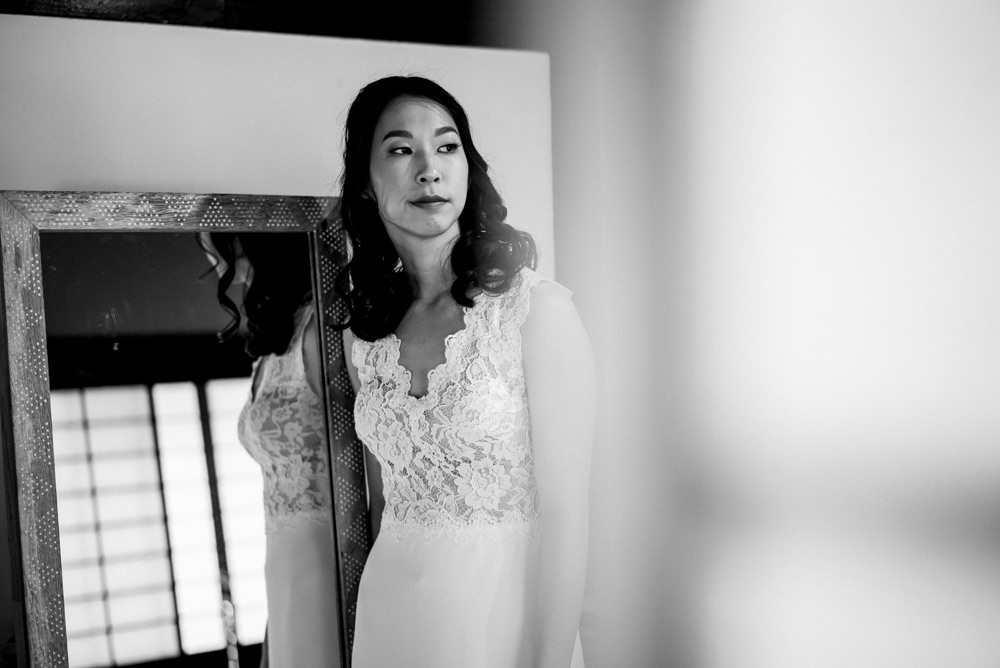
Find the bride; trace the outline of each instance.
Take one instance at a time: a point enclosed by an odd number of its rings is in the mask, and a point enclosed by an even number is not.
[[[373,516],[377,535],[360,582],[352,663],[355,668],[423,667],[432,668],[563,668],[580,664],[578,630],[586,570],[588,488],[595,409],[595,382],[591,348],[567,289],[534,272],[535,250],[531,237],[505,223],[506,210],[472,141],[468,118],[459,103],[439,85],[419,77],[390,77],[370,83],[358,95],[347,116],[341,211],[354,253],[340,284],[351,311],[345,343],[356,392],[356,430],[366,445]]]

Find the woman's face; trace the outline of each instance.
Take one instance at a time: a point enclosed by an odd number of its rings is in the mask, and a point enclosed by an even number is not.
[[[468,164],[454,120],[442,106],[424,98],[400,97],[389,104],[382,113],[376,125],[371,148],[369,168],[370,194],[377,202],[380,215],[391,239],[396,246],[409,240],[426,239],[443,236],[450,238],[458,234],[457,221],[465,205],[468,186]]]

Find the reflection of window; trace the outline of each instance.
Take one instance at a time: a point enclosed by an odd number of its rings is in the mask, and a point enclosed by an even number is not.
[[[253,644],[262,641],[266,617],[263,576],[264,536],[260,470],[236,439],[237,416],[248,391],[248,378],[214,380],[203,385],[180,383],[52,391],[53,436],[70,667],[119,665],[226,649],[228,643]]]

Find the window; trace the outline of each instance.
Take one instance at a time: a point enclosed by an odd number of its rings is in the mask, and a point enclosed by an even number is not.
[[[260,468],[240,446],[236,434],[237,418],[248,391],[249,378],[235,378],[196,383],[186,382],[54,390],[51,399],[69,658],[71,668],[123,665],[226,649],[231,658],[238,645],[261,643],[267,618],[263,571],[265,541]]]

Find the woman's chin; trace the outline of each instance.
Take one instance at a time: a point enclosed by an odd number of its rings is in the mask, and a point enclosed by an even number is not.
[[[415,237],[423,239],[432,239],[440,237],[458,236],[458,221],[457,217],[443,215],[443,211],[440,215],[423,216],[416,220],[408,221],[404,223],[387,225],[387,229],[394,228],[404,236]],[[395,236],[390,231],[390,237],[395,241]]]

